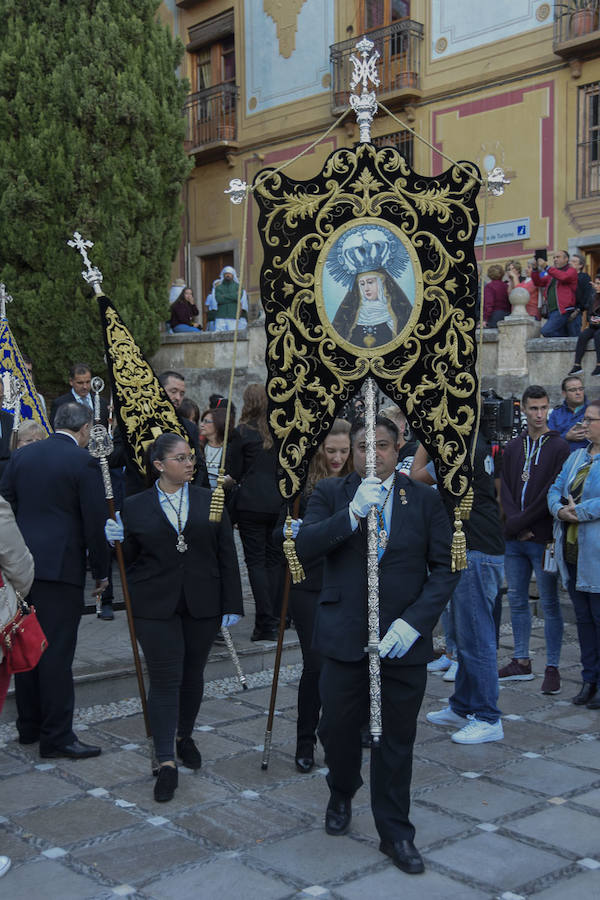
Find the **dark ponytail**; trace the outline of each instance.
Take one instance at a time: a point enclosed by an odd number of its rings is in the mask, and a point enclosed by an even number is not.
[[[163,460],[173,449],[180,442],[185,442],[184,438],[174,433],[162,433],[148,448],[145,455],[146,469],[146,483],[147,487],[151,487],[158,478],[160,474],[154,465],[155,460]]]

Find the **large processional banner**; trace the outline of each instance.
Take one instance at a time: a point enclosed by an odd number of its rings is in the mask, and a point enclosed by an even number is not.
[[[480,183],[478,167],[466,161],[433,178],[415,173],[396,150],[362,143],[353,148],[334,151],[314,178],[301,182],[267,169],[257,175],[253,192],[260,209],[258,227],[264,253],[260,287],[266,316],[269,422],[279,453],[281,495],[290,499],[301,489],[312,456],[327,434],[336,415],[368,376],[405,412],[411,428],[435,461],[443,488],[458,499],[467,491],[471,478],[470,442],[476,418],[478,390],[475,345],[475,313],[478,277],[474,246],[479,220],[475,203]]]

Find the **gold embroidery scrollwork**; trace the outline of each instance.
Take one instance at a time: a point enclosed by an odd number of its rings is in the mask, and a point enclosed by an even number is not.
[[[475,363],[475,312],[477,277],[474,244],[478,223],[475,201],[478,188],[477,168],[468,162],[431,179],[415,174],[396,150],[365,145],[333,152],[315,178],[301,183],[266,170],[257,175],[253,193],[260,208],[259,229],[265,255],[261,276],[261,293],[266,314],[269,420],[279,458],[281,493],[289,499],[300,490],[311,458],[341,408],[370,373],[383,391],[405,410],[410,426],[436,460],[444,488],[458,498],[466,492],[471,474],[470,449],[478,391]],[[370,325],[365,279],[378,282],[377,301],[390,315],[381,313],[377,325]],[[332,283],[341,294],[334,304],[331,294]],[[368,311],[359,319],[359,302]]]

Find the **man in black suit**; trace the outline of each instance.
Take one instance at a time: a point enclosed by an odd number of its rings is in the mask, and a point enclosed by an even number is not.
[[[100,755],[101,749],[81,743],[72,731],[74,692],[71,669],[83,605],[83,593],[86,571],[86,548],[97,592],[107,585],[108,549],[104,534],[106,504],[99,464],[86,451],[93,415],[87,405],[71,403],[61,405],[56,415],[55,432],[47,440],[30,444],[12,455],[0,483],[0,491],[13,507],[18,525],[34,558],[35,578],[29,597],[36,609],[41,626],[48,640],[48,647],[35,670],[15,677],[19,740],[25,745],[40,741],[40,756],[49,758],[67,757],[76,759]]]
[[[10,455],[10,446],[13,424],[13,416],[8,412],[1,408],[4,400],[4,385],[0,377],[0,476],[6,466]]]
[[[70,391],[60,396],[54,400],[51,407],[50,422],[53,428],[57,411],[63,404],[76,402],[86,406],[93,412],[95,406],[91,394],[91,381],[92,375],[90,367],[85,363],[77,363],[70,367],[69,376]],[[104,398],[100,397],[100,422],[108,428],[108,406]]]
[[[361,785],[361,727],[369,718],[368,664],[365,652],[367,641],[367,516],[371,506],[377,505],[379,528],[379,597],[382,723],[381,745],[371,751],[371,806],[381,840],[380,849],[399,867],[412,875],[423,871],[423,862],[413,842],[415,831],[409,819],[412,755],[417,718],[426,685],[426,664],[433,658],[432,631],[459,578],[451,570],[451,527],[439,494],[395,471],[398,457],[398,430],[391,420],[378,416],[376,432],[376,477],[365,478],[365,423],[355,422],[352,431],[355,472],[343,479],[326,479],[316,484],[295,544],[301,561],[325,555],[324,576],[312,646],[322,655],[320,690],[323,710],[319,734],[325,749],[331,795],[326,814],[326,832],[333,835],[346,834],[351,821],[351,799]]]

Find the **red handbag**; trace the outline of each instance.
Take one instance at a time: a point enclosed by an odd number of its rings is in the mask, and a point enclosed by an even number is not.
[[[21,673],[29,671],[36,667],[48,644],[46,637],[38,621],[34,606],[30,605],[17,594],[17,610],[13,617],[0,629],[0,644],[10,673]],[[12,590],[12,586],[5,583],[0,570],[0,590]]]

